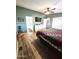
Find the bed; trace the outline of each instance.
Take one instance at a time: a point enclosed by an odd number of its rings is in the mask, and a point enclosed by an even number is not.
[[[59,51],[62,52],[62,30],[58,29],[51,28],[53,29],[48,29],[41,31],[37,31],[36,35],[38,39],[42,40],[46,42],[48,42],[46,43],[50,45]]]

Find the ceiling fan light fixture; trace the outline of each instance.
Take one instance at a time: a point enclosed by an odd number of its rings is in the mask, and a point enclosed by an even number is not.
[[[46,11],[43,13],[47,14],[45,15],[54,14],[54,11],[52,11],[56,9],[57,8],[50,9],[52,8],[46,8]]]

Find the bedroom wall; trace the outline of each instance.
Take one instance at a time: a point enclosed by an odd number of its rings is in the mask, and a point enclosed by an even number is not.
[[[22,7],[16,6],[16,29],[16,31],[18,26],[22,26],[22,31],[27,31],[26,28],[27,28],[26,25],[26,21],[25,17],[28,16],[37,17],[35,16],[39,17],[37,16],[42,17],[43,17],[44,14],[43,14],[39,12],[28,9]],[[18,17],[22,17],[24,20],[24,22],[18,22],[17,19],[18,21]]]
[[[48,28],[52,28],[53,20],[53,18],[60,17],[62,17],[62,13],[57,13],[53,14],[48,16],[46,16],[50,18],[50,26],[49,24]]]
[[[62,17],[62,13],[54,13],[56,14],[52,15],[52,17]]]
[[[51,28],[53,23],[53,18],[59,18],[59,17],[62,17],[62,13],[57,13],[51,16],[50,16]],[[61,29],[59,28],[60,26],[59,27],[58,26],[56,28]],[[61,26],[62,27],[62,25]],[[60,19],[59,19],[60,20]],[[62,20],[62,19],[61,19]],[[59,23],[60,23],[60,22]],[[62,22],[61,22],[62,23]],[[59,24],[60,25],[60,24]]]
[[[45,15],[39,12],[28,9],[22,7],[16,6],[16,30],[18,26],[22,26],[22,30],[24,31],[28,31],[25,29],[27,29],[26,22],[26,17],[25,19],[26,16],[39,17],[44,17]],[[55,17],[61,17],[62,15],[62,13],[58,13],[53,15],[48,16],[50,19],[50,24],[51,22],[50,27],[51,29],[52,25],[52,18]],[[24,22],[17,22],[18,18],[18,17],[22,17],[24,20]]]

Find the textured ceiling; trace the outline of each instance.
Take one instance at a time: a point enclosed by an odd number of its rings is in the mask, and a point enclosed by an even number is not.
[[[40,12],[44,13],[42,12],[44,12],[44,9],[48,8],[46,7],[53,8],[55,7],[57,9],[54,11],[55,13],[62,12],[62,5],[61,0],[16,0],[16,5],[19,6],[33,10]]]

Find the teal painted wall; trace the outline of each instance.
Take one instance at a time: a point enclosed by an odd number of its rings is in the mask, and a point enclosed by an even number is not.
[[[45,15],[39,12],[28,9],[22,7],[16,6],[16,16],[21,16],[25,17],[26,16],[38,16],[43,17],[41,16]]]
[[[23,31],[27,31],[26,28],[27,30],[26,21],[25,17],[28,16],[37,17],[41,17],[45,18],[45,15],[39,12],[28,9],[22,7],[16,6],[16,30],[18,26],[21,26]],[[46,16],[50,18],[50,22],[54,21],[51,19],[54,17],[62,17],[62,13],[56,13],[56,14],[48,16]],[[18,17],[22,17],[24,20],[24,22],[17,22]],[[52,23],[51,22],[51,24],[52,24]]]
[[[28,16],[41,17],[43,17],[45,15],[39,12],[28,9],[22,7],[16,6],[16,28],[18,31],[17,27],[20,26],[22,27],[22,31],[28,31],[25,29],[27,29],[26,25],[26,21],[25,17]],[[17,22],[18,18],[18,17],[22,17],[24,20],[24,22]]]
[[[54,13],[56,14],[52,15],[52,17],[62,17],[62,13]]]
[[[62,13],[54,13],[56,14],[48,15],[47,17],[53,18],[56,17],[62,17]],[[46,16],[45,16],[45,17],[46,17]]]

